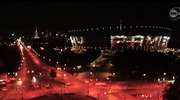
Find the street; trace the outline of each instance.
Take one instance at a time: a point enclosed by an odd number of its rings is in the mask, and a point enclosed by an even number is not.
[[[11,85],[7,85],[7,91],[0,91],[0,99],[3,100],[22,100],[20,99],[26,100],[41,96],[47,94],[60,93],[58,94],[69,93],[74,93],[84,95],[88,95],[96,98],[99,100],[162,100],[162,93],[164,90],[166,86],[166,84],[161,83],[163,84],[152,82],[136,82],[132,81],[122,82],[100,81],[93,79],[88,78],[86,77],[82,78],[78,78],[62,70],[58,70],[55,68],[47,65],[43,63],[37,55],[33,52],[32,48],[28,48],[20,41],[18,41],[19,50],[20,50],[22,57],[23,62],[21,67],[19,71],[17,73],[17,81],[14,83],[9,84]],[[51,70],[57,70],[57,77],[53,78],[49,76],[49,74]]]

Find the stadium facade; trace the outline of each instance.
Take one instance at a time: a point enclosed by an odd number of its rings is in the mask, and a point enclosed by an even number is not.
[[[119,25],[111,25],[107,26],[95,27],[79,29],[70,30],[68,31],[69,37],[71,41],[72,45],[73,48],[82,47],[104,47],[114,49],[130,48],[135,49],[154,50],[159,50],[167,48],[169,43],[170,37],[172,33],[172,29],[168,27],[159,26],[153,25],[126,25],[121,24]]]

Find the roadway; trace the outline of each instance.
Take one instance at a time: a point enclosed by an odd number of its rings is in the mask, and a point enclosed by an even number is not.
[[[88,95],[96,98],[99,100],[153,100],[162,100],[162,93],[164,90],[166,86],[165,84],[161,84],[152,82],[118,82],[104,81],[100,81],[93,79],[88,78],[86,77],[78,78],[75,76],[73,76],[65,71],[61,69],[56,71],[57,73],[57,77],[55,78],[50,77],[49,74],[51,70],[56,70],[56,69],[43,63],[33,50],[32,48],[28,48],[20,41],[18,41],[17,44],[19,48],[22,58],[23,62],[22,65],[17,73],[17,79],[15,83],[12,83],[7,86],[7,91],[0,91],[0,100],[22,100],[20,99],[26,100],[30,99],[47,94],[57,93],[61,94],[66,93],[74,93],[82,95]]]

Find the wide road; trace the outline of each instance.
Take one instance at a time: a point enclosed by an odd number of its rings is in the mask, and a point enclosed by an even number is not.
[[[43,95],[47,94],[56,93],[74,93],[82,95],[88,95],[96,98],[99,100],[153,100],[162,100],[162,90],[163,92],[166,86],[167,85],[158,83],[148,82],[111,82],[99,81],[85,77],[80,79],[62,70],[57,70],[57,76],[56,78],[52,78],[49,74],[51,70],[56,70],[56,69],[43,63],[40,59],[36,54],[32,48],[28,48],[20,41],[18,41],[17,44],[21,53],[23,62],[17,74],[17,81],[7,86],[8,91],[1,91],[0,94],[0,100],[26,100]]]

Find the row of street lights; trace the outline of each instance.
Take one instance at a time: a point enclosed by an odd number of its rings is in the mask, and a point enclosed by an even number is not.
[[[161,83],[159,82],[165,82],[172,83],[172,85],[175,81],[176,77],[174,76],[172,76],[172,79],[168,80],[170,79],[166,78],[167,74],[166,72],[163,72],[162,76],[163,74],[163,77],[157,79],[157,82]],[[143,78],[146,78],[147,76],[146,72],[145,74],[144,72],[142,75]]]

